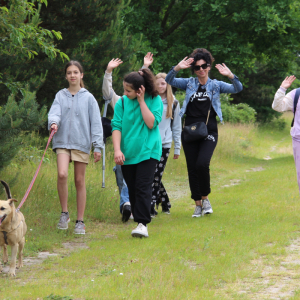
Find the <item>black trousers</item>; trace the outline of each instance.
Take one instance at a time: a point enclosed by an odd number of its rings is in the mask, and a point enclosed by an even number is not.
[[[156,164],[157,164],[157,160],[151,158],[137,164],[129,165],[122,165],[122,172],[129,191],[129,197],[131,205],[132,212],[135,222],[144,224],[145,225],[151,222],[150,209],[151,211],[152,190],[152,186]]]
[[[157,204],[162,203],[162,207],[165,208],[169,208],[171,207],[168,195],[166,190],[161,180],[163,175],[164,171],[168,158],[170,152],[170,148],[162,148],[162,154],[161,158],[159,162],[157,162],[154,176],[154,180],[152,186],[152,203],[156,203]]]
[[[183,136],[183,131],[182,134],[182,144],[184,151],[186,159],[189,181],[190,188],[191,192],[191,198],[196,201],[201,199],[202,196],[207,196],[211,192],[210,185],[210,170],[209,168],[211,159],[216,146],[217,145],[218,135],[217,133],[210,133],[206,139],[189,143],[185,142]]]

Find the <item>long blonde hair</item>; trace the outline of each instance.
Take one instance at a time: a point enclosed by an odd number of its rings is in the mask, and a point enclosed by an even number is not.
[[[167,93],[167,105],[168,103],[167,109],[166,118],[171,118],[172,120],[172,105],[174,101],[174,97],[172,91],[171,85],[167,84],[166,95]],[[163,78],[165,81],[165,79],[167,75],[166,73],[158,73],[155,77],[156,79]]]

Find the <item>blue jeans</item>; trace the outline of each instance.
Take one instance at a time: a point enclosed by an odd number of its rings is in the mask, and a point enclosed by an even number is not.
[[[124,203],[129,202],[130,202],[129,198],[129,194],[127,185],[123,177],[122,171],[120,165],[116,165],[113,169],[114,173],[115,171],[117,185],[119,189],[120,199],[120,211],[122,214],[122,208]]]

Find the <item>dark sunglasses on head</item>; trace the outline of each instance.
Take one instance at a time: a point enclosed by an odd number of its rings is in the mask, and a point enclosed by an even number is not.
[[[194,68],[195,71],[199,71],[201,67],[203,70],[207,69],[208,65],[209,66],[211,65],[206,63],[201,65],[196,65]]]

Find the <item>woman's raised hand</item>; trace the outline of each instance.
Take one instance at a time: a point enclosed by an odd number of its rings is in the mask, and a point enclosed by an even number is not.
[[[281,86],[282,87],[286,89],[287,89],[291,86],[293,82],[296,78],[293,74],[292,76],[287,76],[282,83]]]
[[[111,73],[113,69],[119,66],[119,65],[123,63],[123,61],[121,59],[117,58],[115,59],[113,59],[108,63],[106,71],[109,73]]]
[[[235,78],[234,77],[233,73],[230,70],[224,63],[222,64],[217,64],[216,67],[221,75],[226,76],[231,79]]]
[[[144,102],[145,88],[142,84],[141,86],[137,92],[136,91],[137,97],[137,99],[140,104],[143,100]]]
[[[150,52],[149,52],[145,55],[144,60],[144,66],[148,68],[153,62],[153,54]]]
[[[176,65],[174,69],[176,70],[174,71],[179,71],[181,69],[186,69],[192,66],[190,65],[192,64],[194,60],[195,59],[186,57]]]

